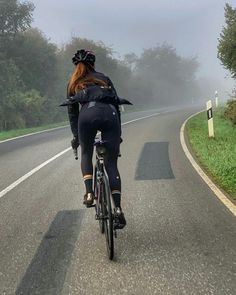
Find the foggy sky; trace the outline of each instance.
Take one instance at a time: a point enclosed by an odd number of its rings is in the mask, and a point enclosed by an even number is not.
[[[126,53],[134,52],[138,54],[145,48],[152,47],[166,42],[174,46],[179,54],[183,56],[198,56],[198,59],[201,64],[199,75],[206,75],[224,80],[228,83],[230,79],[224,79],[227,73],[220,64],[220,62],[217,58],[217,40],[224,24],[224,8],[226,1],[235,7],[236,5],[236,0],[150,0],[121,0],[117,1],[107,0],[36,0],[31,0],[36,6],[34,14],[35,21],[33,25],[39,27],[51,41],[60,45],[69,41],[72,35],[87,38],[96,41],[103,41],[106,45],[111,46],[117,52],[117,56],[121,56]]]

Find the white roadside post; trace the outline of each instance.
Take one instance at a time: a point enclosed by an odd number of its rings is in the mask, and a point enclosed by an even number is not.
[[[214,137],[214,133],[213,118],[212,103],[212,102],[210,99],[209,102],[208,100],[206,104],[207,108],[207,112],[208,124],[208,131],[209,137]]]
[[[215,94],[215,105],[217,109],[218,106],[218,92],[216,89]]]

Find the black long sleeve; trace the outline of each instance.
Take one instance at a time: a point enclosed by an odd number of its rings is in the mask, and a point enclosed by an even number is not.
[[[117,95],[116,89],[115,88],[112,82],[109,77],[106,77],[108,82],[108,86],[111,86],[113,90],[116,94]],[[121,123],[121,115],[119,105],[115,105],[115,107],[117,111],[119,119],[120,125]]]
[[[68,115],[71,128],[72,134],[73,132],[74,137],[78,137],[78,125],[79,109],[79,104],[77,103],[75,103],[71,105],[68,105]]]
[[[71,130],[74,137],[78,137],[78,126],[79,108],[79,103],[75,103],[67,106],[68,112],[68,114]],[[70,97],[68,93],[68,84],[67,86],[67,99],[70,99]]]

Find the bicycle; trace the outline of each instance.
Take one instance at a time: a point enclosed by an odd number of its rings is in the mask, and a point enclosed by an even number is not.
[[[106,151],[105,142],[100,140],[96,140],[94,144],[96,148],[96,160],[94,172],[94,192],[96,205],[95,206],[96,215],[95,213],[95,219],[99,221],[99,225],[101,233],[105,233],[106,243],[108,255],[109,259],[112,260],[114,256],[114,236],[117,237],[116,229],[115,231],[114,226],[114,219],[111,193],[109,183],[108,177],[104,165],[104,158]]]
[[[107,253],[110,260],[114,259],[114,237],[117,238],[117,233],[115,227],[112,199],[109,183],[108,176],[104,164],[104,157],[106,153],[106,142],[99,140],[95,140],[94,145],[96,149],[96,160],[94,168],[93,185],[95,200],[95,205],[89,206],[87,207],[95,207],[95,219],[99,221],[99,226],[101,234],[105,234]],[[78,159],[77,152],[73,148],[74,152],[75,158]]]

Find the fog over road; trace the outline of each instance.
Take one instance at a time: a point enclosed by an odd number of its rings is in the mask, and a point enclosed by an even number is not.
[[[185,120],[194,110],[176,110],[175,109],[132,113],[123,115],[124,122],[159,112],[160,114],[124,125],[119,166],[122,179],[123,193],[122,205],[127,219],[127,225],[124,230],[118,232],[118,237],[115,241],[115,261],[109,261],[106,254],[105,238],[99,233],[98,225],[94,218],[94,209],[85,209],[82,203],[84,191],[79,162],[75,161],[70,151],[52,162],[23,182],[0,199],[0,294],[43,294],[47,295],[88,294],[202,294],[235,294],[236,286],[236,227],[235,218],[230,212],[216,197],[191,166],[183,152],[179,138],[180,127]],[[37,166],[68,147],[72,135],[68,127],[11,141],[0,144],[0,191]]]

